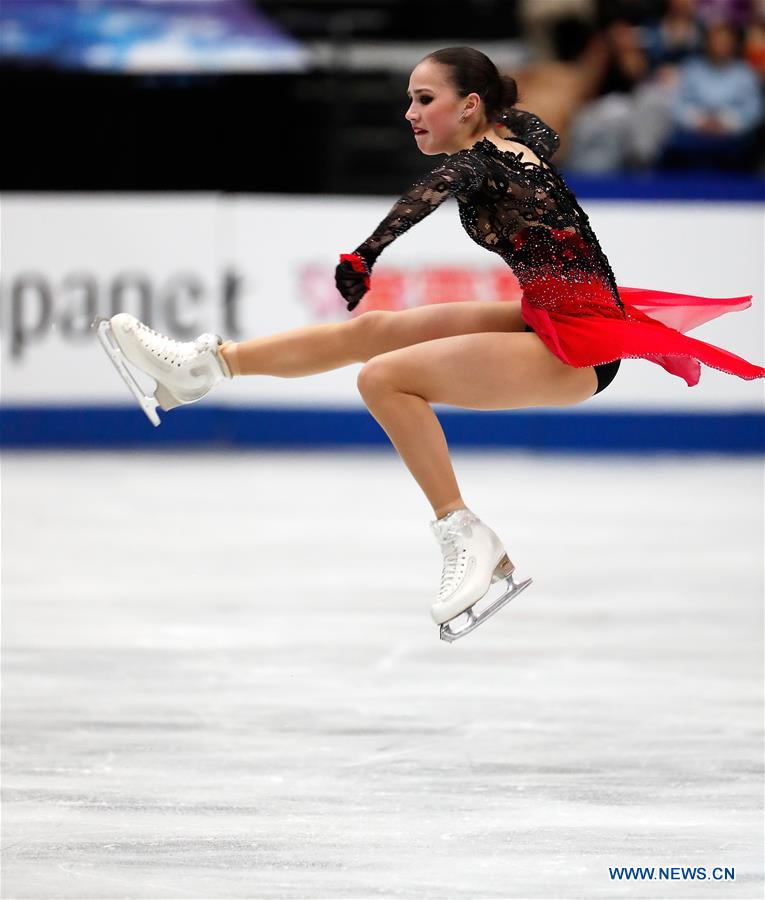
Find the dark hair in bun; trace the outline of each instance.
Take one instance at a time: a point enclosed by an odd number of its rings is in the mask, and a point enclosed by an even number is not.
[[[515,79],[508,75],[500,73],[492,61],[484,53],[469,47],[453,47],[438,50],[424,57],[449,68],[451,81],[457,93],[464,97],[472,93],[478,93],[484,104],[486,115],[489,121],[499,121],[505,112],[518,102],[518,91]]]

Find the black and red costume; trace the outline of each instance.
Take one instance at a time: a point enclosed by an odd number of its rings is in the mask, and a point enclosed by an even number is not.
[[[532,149],[541,163],[522,161],[522,153],[502,150],[486,138],[448,157],[400,198],[372,235],[351,254],[344,254],[338,267],[335,282],[352,310],[369,288],[371,269],[383,249],[451,196],[457,199],[461,222],[472,239],[485,248],[500,255],[515,273],[523,292],[521,310],[523,319],[558,358],[575,367],[594,366],[624,358],[643,358],[660,365],[692,386],[700,380],[700,363],[746,379],[765,377],[765,369],[711,344],[689,337],[683,333],[724,313],[749,308],[752,296],[715,299],[617,285],[612,270],[582,209],[549,158],[560,143],[556,133],[531,113],[510,109],[503,120],[518,142]]]

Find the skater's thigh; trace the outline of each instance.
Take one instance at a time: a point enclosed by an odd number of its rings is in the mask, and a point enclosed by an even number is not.
[[[457,335],[490,332],[522,332],[525,326],[521,317],[520,301],[466,301],[436,304],[400,311],[371,311],[362,314],[351,322],[357,333],[359,344],[364,348],[363,361],[383,353],[420,343]]]
[[[359,385],[362,395],[393,389],[420,396],[428,401],[472,409],[506,409],[536,406],[561,406],[580,402],[593,395],[597,387],[597,377],[592,367],[575,368],[560,361],[534,333],[483,333],[442,338],[380,355],[367,362],[359,374]]]

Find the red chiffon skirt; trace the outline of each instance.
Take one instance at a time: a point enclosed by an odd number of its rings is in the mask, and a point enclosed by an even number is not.
[[[614,299],[600,287],[579,285],[576,294],[566,298],[558,294],[555,312],[549,309],[549,303],[534,305],[534,290],[526,289],[522,300],[522,317],[551,351],[563,361],[575,367],[592,366],[624,358],[642,358],[661,366],[670,373],[684,379],[689,387],[698,384],[702,364],[748,380],[765,377],[765,369],[719,347],[687,336],[685,332],[725,313],[747,309],[751,304],[751,296],[724,299],[708,298],[638,288],[618,287],[626,317],[614,305]]]

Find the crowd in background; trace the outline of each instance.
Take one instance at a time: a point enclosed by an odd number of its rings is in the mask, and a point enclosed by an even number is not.
[[[587,174],[654,169],[712,169],[765,172],[765,2],[761,0],[666,0],[659,8],[650,0],[612,0],[606,4],[592,0],[522,0],[520,12],[524,36],[533,51],[534,61],[518,73],[521,98],[519,106],[536,112],[562,134],[560,159],[569,170]]]
[[[36,191],[155,191],[216,190],[278,193],[393,194],[422,175],[424,161],[403,118],[406,85],[411,69],[425,53],[446,46],[469,45],[483,50],[519,81],[519,107],[536,113],[562,135],[555,161],[565,172],[601,175],[682,169],[765,174],[765,0],[454,0],[445,6],[442,0],[232,0],[226,3],[70,2],[66,0],[0,0],[0,84],[13,139],[4,143],[3,189]],[[264,110],[271,110],[275,99],[310,138],[311,153],[305,152],[305,140],[282,140],[275,159],[270,140],[261,140]],[[251,26],[260,64],[240,58],[243,21]],[[282,70],[284,40],[300,57],[301,63]],[[149,11],[154,31],[141,25]],[[38,32],[46,25],[47,44]],[[219,29],[209,18],[220,15]]]

